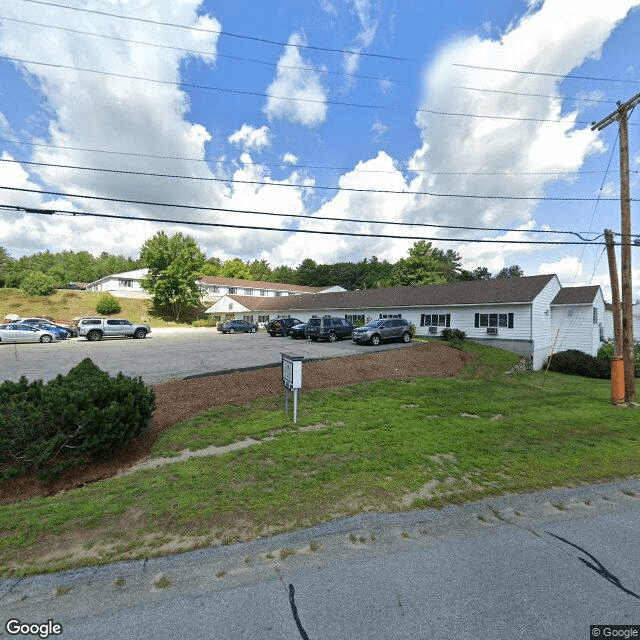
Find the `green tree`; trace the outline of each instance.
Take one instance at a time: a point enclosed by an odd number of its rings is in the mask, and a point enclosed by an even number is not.
[[[409,258],[401,259],[395,264],[391,274],[390,281],[391,286],[425,285],[430,284],[438,284],[447,282],[452,270],[451,265],[447,261],[442,251],[433,247],[431,243],[423,240],[416,242],[409,251]]]
[[[99,298],[95,308],[98,313],[103,315],[107,315],[115,313],[120,313],[121,307],[119,302],[116,297],[109,293],[104,293]]]
[[[290,267],[282,265],[272,270],[271,277],[272,281],[278,283],[297,284],[297,274],[295,270]]]
[[[525,276],[524,272],[519,265],[516,264],[502,269],[496,274],[495,279],[507,279],[521,277]]]
[[[264,259],[260,260],[255,260],[248,265],[251,275],[251,279],[258,281],[270,281],[272,273],[267,261]]]
[[[206,260],[201,270],[201,275],[206,276],[219,276],[222,267],[222,263],[218,257],[212,257]]]
[[[493,277],[490,271],[485,267],[478,267],[472,271],[465,270],[461,270],[457,277],[458,282],[459,281],[491,280]]]
[[[12,262],[12,259],[7,251],[0,245],[0,287],[6,286],[5,282],[6,278],[6,274],[9,267]]]
[[[31,296],[47,296],[52,294],[55,290],[55,283],[52,278],[38,271],[33,271],[24,278],[21,283],[21,289]]]
[[[237,257],[233,259],[225,261],[223,264],[219,275],[226,278],[230,278],[246,280],[251,280],[252,276],[248,266],[241,258]]]
[[[196,282],[197,277],[204,264],[204,255],[193,238],[177,233],[169,238],[164,232],[160,232],[146,241],[141,250],[140,261],[144,267],[148,267],[148,273],[142,280],[140,285],[152,295],[155,306],[171,308],[176,321],[184,309],[197,306],[200,301],[200,295]]]

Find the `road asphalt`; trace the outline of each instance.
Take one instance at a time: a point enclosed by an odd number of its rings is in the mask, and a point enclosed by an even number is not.
[[[366,639],[539,639],[640,638],[640,478],[617,482],[552,489],[524,495],[507,495],[460,506],[389,514],[368,513],[273,537],[158,558],[0,581],[1,637],[45,637],[84,640],[111,638],[139,640],[189,638],[273,640]],[[37,632],[29,636],[14,631]]]

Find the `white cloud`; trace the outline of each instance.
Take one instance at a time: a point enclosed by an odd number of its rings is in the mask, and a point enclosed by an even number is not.
[[[408,219],[457,224],[461,226],[489,226],[510,227],[533,221],[537,204],[536,200],[553,181],[577,171],[589,156],[604,150],[600,139],[588,128],[577,124],[577,112],[564,113],[559,78],[543,75],[491,72],[488,67],[545,71],[551,69],[560,74],[566,74],[589,58],[597,57],[604,43],[616,25],[636,2],[618,0],[608,3],[583,3],[578,0],[547,0],[539,10],[530,12],[504,34],[501,43],[475,36],[457,40],[444,47],[425,75],[425,98],[415,121],[421,130],[422,144],[412,157],[412,167],[424,171],[411,184],[416,189],[445,194],[462,194],[465,198],[436,198],[415,200],[407,214]],[[475,195],[521,196],[522,200],[474,198]],[[465,117],[439,116],[432,112],[471,114]],[[533,99],[525,94],[533,93],[551,97]],[[506,118],[477,118],[474,114]],[[463,90],[458,87],[476,88],[480,91]],[[481,68],[462,67],[461,63]]]
[[[325,121],[327,112],[327,91],[322,82],[321,70],[316,70],[310,61],[303,58],[297,45],[307,44],[300,33],[294,33],[290,37],[283,53],[279,60],[275,78],[267,89],[268,98],[263,110],[270,120],[279,119],[284,119],[310,127],[318,126]]]
[[[538,274],[557,274],[561,283],[565,286],[578,286],[589,283],[583,281],[583,263],[575,256],[567,256],[553,262],[543,262],[539,265]]]
[[[344,68],[346,73],[354,73],[358,70],[362,51],[371,45],[375,38],[378,28],[381,10],[381,5],[375,0],[352,0],[353,9],[358,19],[360,29],[357,35],[355,44],[350,48],[352,53],[345,54],[344,63]]]
[[[233,144],[241,145],[246,150],[260,150],[270,146],[270,134],[268,126],[263,126],[259,128],[255,128],[245,123],[241,128],[228,137],[228,141]]]
[[[298,160],[298,157],[294,154],[290,152],[286,152],[283,156],[282,159],[283,163],[290,164],[297,164]]]
[[[389,130],[389,126],[377,119],[375,119],[371,127],[371,131],[373,135],[374,140],[378,141],[379,140],[386,135]]]

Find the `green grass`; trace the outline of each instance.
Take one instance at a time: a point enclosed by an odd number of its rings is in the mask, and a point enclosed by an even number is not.
[[[0,319],[9,314],[17,314],[24,317],[31,316],[48,316],[59,322],[69,322],[78,317],[89,315],[98,315],[95,307],[102,293],[96,292],[65,290],[58,290],[50,296],[30,296],[18,289],[0,288]],[[156,309],[150,299],[118,298],[121,308],[121,312],[112,316],[119,318],[126,318],[133,322],[147,322],[156,327],[182,325],[189,324],[194,320],[207,318],[203,311],[207,308],[203,306],[183,315],[179,322],[174,321],[173,317],[166,310]]]
[[[554,374],[500,375],[516,362],[512,354],[468,343],[469,366],[456,378],[419,378],[371,383],[302,393],[297,426],[283,414],[281,397],[207,411],[166,431],[154,445],[152,456],[170,455],[181,449],[223,445],[251,436],[262,444],[218,457],[194,459],[99,482],[52,497],[35,499],[0,508],[0,575],[16,575],[170,552],[166,543],[179,540],[185,548],[242,540],[303,527],[364,510],[401,510],[462,502],[507,492],[522,492],[549,487],[612,479],[640,473],[640,434],[637,410],[612,407],[609,382]],[[75,556],[68,540],[81,540],[83,553]],[[48,549],[62,547],[68,552],[43,559]],[[131,513],[140,514],[133,524],[127,524]]]

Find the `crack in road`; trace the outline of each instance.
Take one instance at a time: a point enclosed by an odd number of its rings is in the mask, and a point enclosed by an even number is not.
[[[294,596],[295,590],[293,584],[288,584],[289,594],[289,601],[294,619],[301,637],[304,640],[309,640],[309,637],[303,627],[298,614],[297,607],[295,603]]]
[[[547,531],[546,534],[579,550],[589,557],[595,564],[593,564],[582,557],[571,554],[559,545],[553,545],[574,559],[578,560],[597,573],[625,593],[635,598],[640,600],[640,596],[633,591],[625,587],[620,580],[613,574],[594,556],[578,545],[562,537]],[[512,521],[500,516],[497,509],[492,508],[493,515],[499,520],[503,522],[527,531],[540,538],[548,544],[552,544],[541,533],[531,528]]]
[[[589,557],[595,564],[591,563],[582,557],[577,556],[572,556],[584,563],[587,566],[603,577],[609,582],[627,594],[640,600],[640,596],[624,586],[618,578],[608,570],[604,566],[597,558],[578,545],[562,537],[547,531],[546,533],[551,536],[581,551]]]

